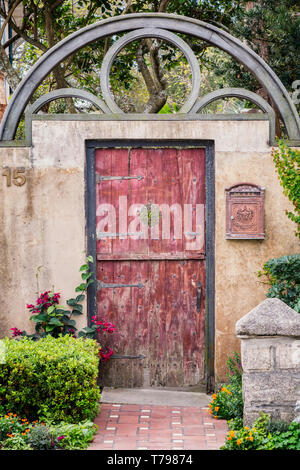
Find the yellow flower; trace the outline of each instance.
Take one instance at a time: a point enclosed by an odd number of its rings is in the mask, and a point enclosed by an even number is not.
[[[212,395],[213,400],[215,400],[217,397],[217,395],[215,394]]]
[[[230,440],[228,441],[232,440],[232,437],[231,436],[228,436],[227,440]]]
[[[230,436],[233,437],[235,437],[235,431],[233,430],[230,431]]]
[[[249,427],[245,426],[244,428],[245,430],[249,430]]]
[[[216,407],[214,408],[216,412],[219,410],[219,407]]]
[[[243,439],[242,438],[237,440],[237,445],[240,445],[241,444]]]
[[[250,436],[249,439],[251,441],[253,441],[253,436]]]

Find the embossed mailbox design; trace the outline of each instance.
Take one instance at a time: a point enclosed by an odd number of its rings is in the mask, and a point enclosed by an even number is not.
[[[250,183],[238,183],[225,190],[226,192],[226,239],[265,239],[264,226],[264,188]]]

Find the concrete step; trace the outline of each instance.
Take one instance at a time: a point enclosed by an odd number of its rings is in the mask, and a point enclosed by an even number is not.
[[[128,389],[122,388],[112,388],[104,387],[102,394],[101,403],[137,404],[144,405],[160,405],[202,407],[207,407],[211,400],[211,396],[204,393],[191,391],[192,392],[170,389],[157,389],[153,388],[149,389],[133,388]]]

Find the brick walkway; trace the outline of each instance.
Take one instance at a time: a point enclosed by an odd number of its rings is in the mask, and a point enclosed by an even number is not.
[[[102,404],[100,413],[94,422],[100,427],[89,450],[147,450],[181,450],[211,450],[218,449],[224,444],[227,431],[227,425],[226,421],[212,418],[208,412],[208,408],[175,406],[112,404]]]

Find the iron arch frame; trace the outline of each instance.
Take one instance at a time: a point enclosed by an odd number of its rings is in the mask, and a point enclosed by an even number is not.
[[[35,64],[21,82],[10,101],[2,120],[0,131],[0,141],[13,141],[18,124],[33,93],[45,77],[50,73],[53,68],[64,60],[71,54],[85,46],[101,38],[123,32],[144,28],[159,28],[196,37],[205,41],[225,51],[246,67],[266,89],[278,110],[286,128],[290,140],[300,140],[300,119],[294,104],[285,88],[279,79],[269,66],[253,51],[240,41],[221,29],[201,21],[178,15],[162,13],[137,13],[110,18],[88,26],[72,34],[58,43],[43,55]]]
[[[265,100],[257,94],[242,88],[223,88],[209,93],[202,97],[196,102],[191,110],[192,113],[198,113],[205,107],[212,102],[217,100],[222,99],[229,97],[234,97],[246,100],[251,102],[258,106],[263,112],[267,114],[269,118],[270,128],[270,143],[275,143],[275,113],[273,109],[266,100]]]
[[[91,93],[84,90],[77,89],[73,88],[64,88],[52,91],[40,97],[30,106],[26,109],[25,116],[25,120],[26,142],[30,146],[32,142],[32,115],[37,113],[41,110],[43,106],[55,100],[64,98],[73,97],[88,101],[91,103],[104,113],[109,113],[110,111],[106,104],[100,99]]]

